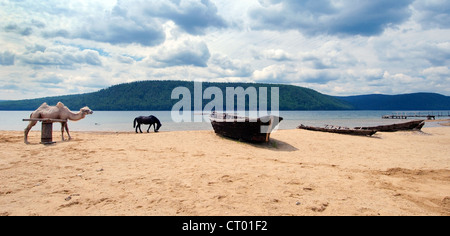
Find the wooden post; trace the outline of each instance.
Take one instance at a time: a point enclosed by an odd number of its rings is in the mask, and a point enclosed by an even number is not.
[[[54,143],[52,139],[53,129],[53,122],[51,121],[42,121],[41,138],[41,144],[48,145],[54,144],[55,142]]]

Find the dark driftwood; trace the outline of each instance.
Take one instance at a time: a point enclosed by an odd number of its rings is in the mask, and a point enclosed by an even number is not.
[[[351,128],[343,127],[328,127],[324,128],[301,125],[300,126],[296,128],[301,129],[315,131],[325,132],[343,134],[353,135],[366,136],[370,136],[374,135],[377,131],[373,130],[350,129]]]
[[[357,127],[354,129],[371,130],[375,130],[381,132],[388,132],[407,131],[418,131],[422,129],[425,124],[425,120],[415,120],[410,122],[395,124],[378,126],[374,127]]]
[[[268,116],[255,119],[251,119],[247,117],[241,117],[233,115],[220,113],[212,113],[210,117],[211,123],[216,133],[223,136],[234,139],[239,140],[250,142],[268,142],[270,138],[270,135],[273,130],[283,119],[282,117],[274,116]]]

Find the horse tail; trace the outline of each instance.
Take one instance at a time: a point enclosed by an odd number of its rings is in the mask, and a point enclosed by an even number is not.
[[[137,127],[136,126],[137,118],[134,119],[133,128]]]

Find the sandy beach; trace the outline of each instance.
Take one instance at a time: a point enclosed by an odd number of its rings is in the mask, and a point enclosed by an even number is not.
[[[48,146],[40,145],[40,131],[36,128],[30,134],[30,145],[23,144],[23,132],[9,131],[0,131],[0,215],[154,215],[211,216],[224,215],[253,216],[268,215],[272,216],[293,215],[450,215],[450,127],[426,128],[419,132],[378,133],[373,137],[362,137],[297,130],[284,130],[273,133],[271,143],[258,145],[243,143],[218,136],[211,131],[165,132],[145,134],[125,133],[72,132],[73,141],[60,142],[60,132],[54,132],[54,139],[58,143]]]

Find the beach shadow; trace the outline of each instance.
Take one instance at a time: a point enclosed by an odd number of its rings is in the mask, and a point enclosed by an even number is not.
[[[415,135],[419,135],[432,136],[433,134],[425,132],[421,130],[417,131],[413,131],[414,136]]]
[[[275,139],[271,138],[269,142],[265,143],[255,143],[242,141],[226,137],[216,134],[216,135],[222,139],[241,144],[251,146],[257,148],[266,149],[271,151],[282,152],[291,152],[298,151],[299,149],[285,142]]]
[[[373,139],[382,139],[382,138],[377,132],[377,134],[370,136],[356,136],[359,137]]]
[[[256,144],[252,144],[254,147],[267,149],[272,151],[281,152],[292,152],[300,150],[286,142],[271,138],[269,142],[268,143]]]

